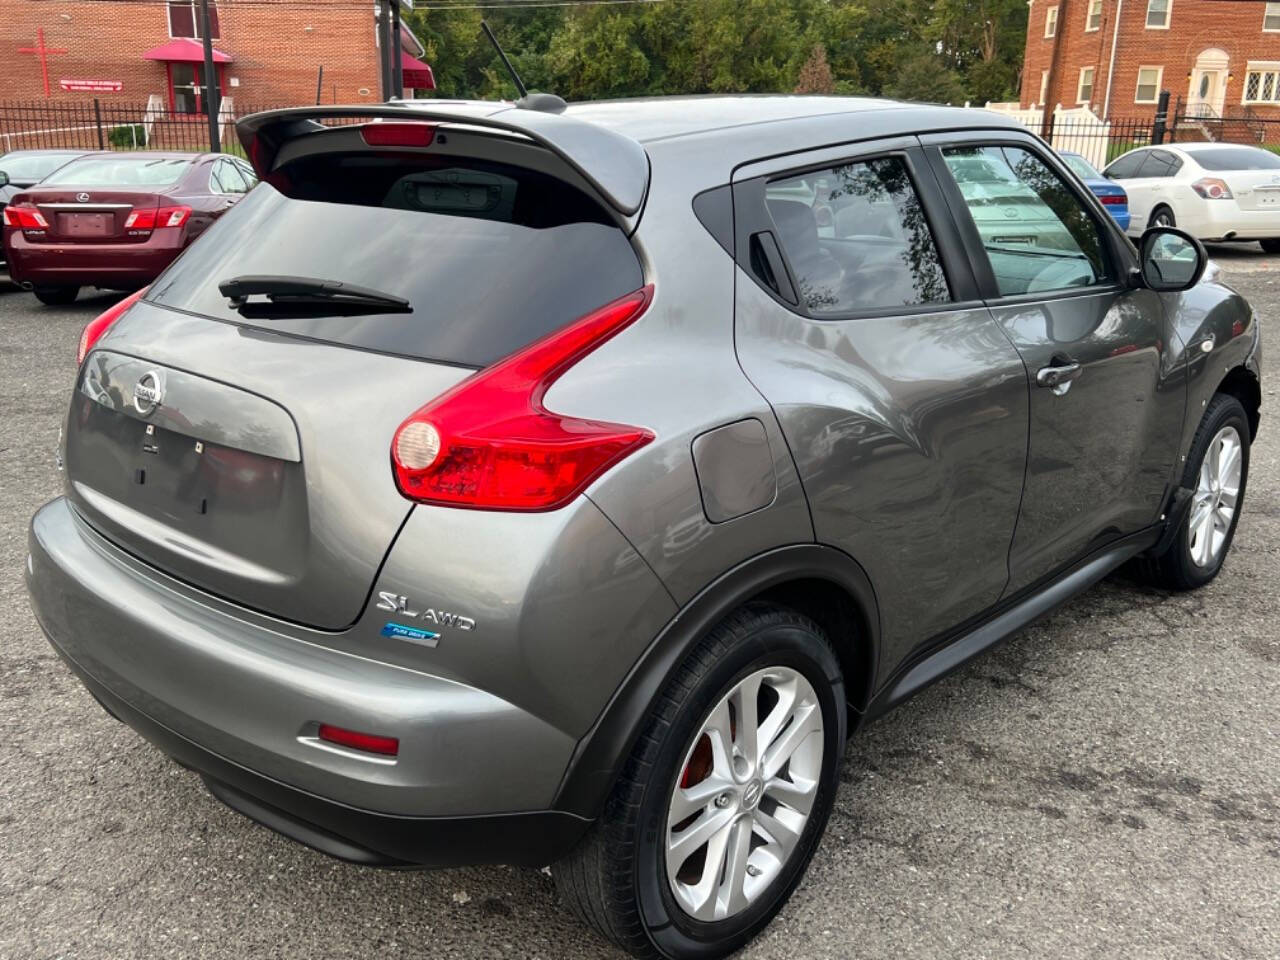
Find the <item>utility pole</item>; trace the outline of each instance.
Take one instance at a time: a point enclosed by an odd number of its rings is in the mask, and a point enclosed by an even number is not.
[[[400,0],[390,0],[392,8],[392,43],[391,47],[392,65],[393,95],[398,98],[404,98],[402,50],[400,14]]]
[[[200,0],[201,33],[203,46],[205,106],[208,122],[211,152],[221,152],[218,124],[218,116],[220,108],[220,92],[217,73],[214,62],[208,4],[208,0]]]
[[[392,97],[392,79],[390,52],[391,48],[390,11],[390,3],[396,0],[382,0],[378,13],[379,58],[382,100],[386,101]]]

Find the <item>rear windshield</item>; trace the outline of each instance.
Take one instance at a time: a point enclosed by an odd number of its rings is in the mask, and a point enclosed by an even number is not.
[[[1078,155],[1064,154],[1062,158],[1070,169],[1083,180],[1094,180],[1101,179],[1099,172],[1091,166],[1088,162]]]
[[[547,174],[507,165],[454,158],[353,153],[306,157],[287,165],[254,189],[206,233],[190,254],[173,263],[148,296],[156,303],[246,325],[377,351],[474,367],[485,366],[578,317],[644,285],[639,261],[625,234],[587,194]],[[412,313],[248,319],[240,314],[217,289],[222,281],[246,275],[271,275],[340,281],[409,300]]]
[[[56,154],[32,153],[0,156],[0,169],[13,181],[38,181],[60,166],[80,155],[75,153]]]
[[[101,187],[122,186],[165,186],[174,184],[190,166],[192,160],[183,158],[148,158],[113,156],[108,155],[82,158],[57,170],[43,182],[49,185],[63,184],[92,185]]]
[[[1219,171],[1280,170],[1280,156],[1258,148],[1238,146],[1239,147],[1222,147],[1195,151],[1190,155],[1204,170]]]

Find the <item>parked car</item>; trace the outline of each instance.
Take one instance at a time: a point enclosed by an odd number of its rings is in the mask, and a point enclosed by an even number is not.
[[[16,193],[35,184],[61,166],[85,154],[83,150],[18,150],[0,154],[0,213]],[[0,244],[0,277],[7,274],[3,244]]]
[[[1127,231],[1130,224],[1130,217],[1127,194],[1121,186],[1103,176],[1080,154],[1069,151],[1059,151],[1067,165],[1099,199],[1109,214],[1114,218],[1121,229]]]
[[[1259,325],[1248,303],[1206,271],[1204,247],[1179,229],[1149,229],[1136,249],[1052,150],[1013,121],[967,110],[856,99],[723,97],[584,103],[554,114],[508,104],[436,102],[281,110],[242,119],[238,132],[264,182],[151,285],[87,326],[63,437],[67,490],[32,518],[26,577],[38,623],[104,708],[201,776],[218,799],[278,832],[346,860],[379,865],[549,864],[567,903],[600,933],[638,955],[709,959],[738,949],[766,925],[800,880],[836,800],[846,737],[1131,559],[1164,589],[1195,589],[1219,575],[1239,519],[1261,399]],[[895,210],[895,227],[820,233],[817,205]],[[1011,242],[985,212],[1007,208],[1015,224],[1035,197],[1035,240]]]
[[[1199,239],[1209,241],[1259,241],[1265,252],[1280,253],[1280,155],[1253,146],[1210,142],[1138,148],[1125,154],[1106,167],[1106,176],[1127,190],[1132,217],[1130,233],[1140,232],[1145,226],[1178,226]]]
[[[214,154],[137,152],[92,154],[73,161],[51,173],[40,184],[17,193],[4,211],[4,243],[12,279],[30,288],[44,304],[66,304],[74,301],[82,285],[124,290],[138,289],[151,281],[217,218],[235,204],[257,182],[251,166],[237,157]]]

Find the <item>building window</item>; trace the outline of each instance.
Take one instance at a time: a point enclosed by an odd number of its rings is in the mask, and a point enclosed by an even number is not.
[[[1101,25],[1103,9],[1103,0],[1091,0],[1088,10],[1086,25],[1086,32],[1091,32],[1099,30]]]
[[[1094,82],[1095,68],[1091,66],[1082,68],[1079,75],[1077,103],[1082,104],[1086,104],[1090,103],[1092,99]]]
[[[1039,97],[1038,102],[1040,106],[1044,106],[1046,101],[1049,75],[1049,70],[1044,70],[1041,74]]]
[[[1172,0],[1148,0],[1146,19],[1146,29],[1168,29],[1170,24]]]
[[[1155,103],[1158,98],[1162,76],[1163,67],[1139,67],[1135,99],[1135,103]]]
[[[1053,6],[1046,9],[1046,15],[1044,37],[1050,38],[1055,37],[1059,10],[1058,6]]]
[[[1280,32],[1280,2],[1270,2],[1265,5],[1264,13],[1263,28],[1263,32]]]
[[[1249,63],[1244,86],[1243,103],[1247,104],[1251,103],[1275,105],[1280,105],[1280,61],[1269,63]]]
[[[201,39],[199,3],[192,0],[169,0],[168,5],[169,33],[171,37],[182,38]],[[218,39],[220,35],[217,7],[215,2],[208,2],[211,39]]]

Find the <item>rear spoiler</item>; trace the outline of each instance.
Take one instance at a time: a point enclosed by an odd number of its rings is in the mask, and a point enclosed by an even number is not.
[[[281,145],[288,140],[329,129],[319,120],[349,118],[416,120],[461,124],[522,135],[556,154],[596,189],[604,200],[624,217],[638,213],[649,185],[649,161],[643,147],[634,139],[595,124],[564,115],[519,108],[505,103],[480,101],[449,103],[428,100],[365,106],[302,107],[268,111],[249,115],[236,124],[237,134],[260,178],[270,172]]]

